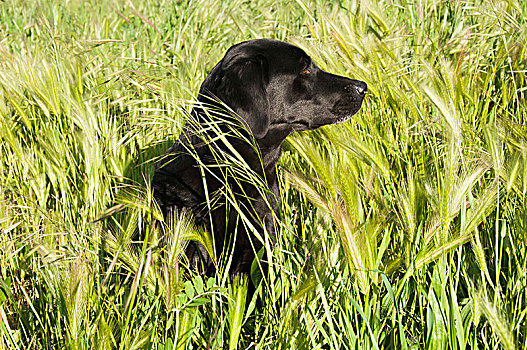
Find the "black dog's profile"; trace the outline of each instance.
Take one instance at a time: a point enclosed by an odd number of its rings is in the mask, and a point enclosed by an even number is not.
[[[213,68],[201,85],[198,101],[219,108],[207,110],[202,106],[196,106],[191,113],[197,124],[186,127],[176,143],[168,149],[162,159],[157,163],[153,181],[154,195],[165,216],[172,210],[189,209],[198,225],[204,225],[214,235],[216,258],[224,252],[232,253],[230,273],[249,273],[256,253],[264,244],[254,236],[255,230],[240,223],[240,211],[262,237],[265,229],[272,237],[275,231],[273,215],[277,210],[279,191],[276,166],[280,156],[282,142],[294,131],[313,130],[325,125],[343,122],[355,114],[361,107],[367,88],[364,82],[328,73],[318,68],[304,51],[297,47],[281,41],[266,39],[256,39],[232,46],[221,61]],[[234,209],[224,200],[210,204],[213,196],[225,190],[225,176],[211,152],[232,152],[232,148],[241,156],[252,170],[268,183],[269,190],[266,194],[250,183],[227,178],[239,210]],[[218,112],[222,103],[232,109],[253,139],[257,147],[237,137],[227,136],[231,148],[220,142],[214,145],[204,145],[203,139],[199,137],[199,123],[214,114],[220,119],[224,114]],[[210,273],[215,267],[205,249],[199,244],[190,244],[186,252],[191,264]]]

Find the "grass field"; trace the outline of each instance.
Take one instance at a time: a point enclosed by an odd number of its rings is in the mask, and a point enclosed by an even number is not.
[[[274,1],[210,0],[188,1],[102,1],[6,0],[0,2],[0,349],[351,349],[527,349],[527,78],[527,5],[525,1],[347,0],[333,4],[319,0]],[[161,217],[150,190],[154,161],[176,139],[203,78],[231,45],[243,40],[264,37],[286,40],[301,47],[325,70],[365,81],[370,88],[362,110],[347,123],[293,135],[284,146],[279,170],[282,189],[281,234],[272,255],[268,276],[260,287],[259,300],[246,300],[247,279],[230,280],[221,270],[215,278],[186,277],[177,262],[186,238],[197,232],[184,215],[170,227],[165,240],[154,224]]]

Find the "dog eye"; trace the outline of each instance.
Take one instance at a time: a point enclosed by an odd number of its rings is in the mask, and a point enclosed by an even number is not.
[[[306,68],[302,70],[301,74],[305,75],[310,74],[311,74],[311,73],[310,69]]]

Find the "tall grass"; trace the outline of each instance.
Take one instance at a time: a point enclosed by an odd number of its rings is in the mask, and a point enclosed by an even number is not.
[[[329,349],[397,348],[408,349],[526,348],[527,222],[526,31],[527,7],[525,1],[345,1],[332,5],[316,0],[283,3],[203,0],[195,2],[149,1],[138,3],[79,1],[40,1],[3,1],[0,12],[0,347],[13,349],[104,348],[184,349],[188,348]],[[230,280],[221,269],[213,279],[187,274],[179,257],[188,238],[207,237],[184,212],[163,225],[150,188],[154,162],[177,137],[201,81],[231,44],[255,37],[272,37],[300,45],[325,70],[367,81],[369,90],[363,109],[351,121],[312,132],[295,134],[284,144],[280,168],[282,190],[280,234],[272,252],[268,273],[252,299],[245,278]]]

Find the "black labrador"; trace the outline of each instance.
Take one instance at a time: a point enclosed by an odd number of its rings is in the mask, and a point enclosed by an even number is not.
[[[279,189],[276,168],[280,155],[282,142],[294,131],[313,130],[325,125],[343,122],[358,112],[368,87],[364,82],[328,73],[318,68],[306,53],[298,47],[281,41],[268,39],[257,39],[240,43],[231,47],[220,62],[213,68],[201,85],[198,101],[211,107],[196,106],[191,113],[196,123],[188,123],[178,140],[165,154],[157,164],[153,180],[154,195],[165,216],[172,210],[189,210],[197,224],[204,226],[213,234],[217,259],[222,254],[231,254],[230,273],[249,273],[256,253],[264,246],[255,236],[262,237],[265,229],[272,238],[275,231],[274,222],[279,196]],[[200,125],[207,129],[206,119],[214,116],[220,120],[229,118],[224,108],[229,107],[252,140],[253,144],[238,136],[227,136],[229,147],[223,142],[206,142],[200,135]],[[232,148],[245,160],[246,164],[267,183],[269,191],[263,192],[253,184],[225,176],[224,167],[217,165],[217,158],[212,153],[232,152]],[[216,266],[202,245],[193,243],[188,246],[186,253],[192,266],[210,274]],[[226,182],[230,186],[238,208],[234,210],[227,200],[218,200],[211,204],[211,198],[225,191]],[[242,225],[240,218],[241,214],[252,225]]]

